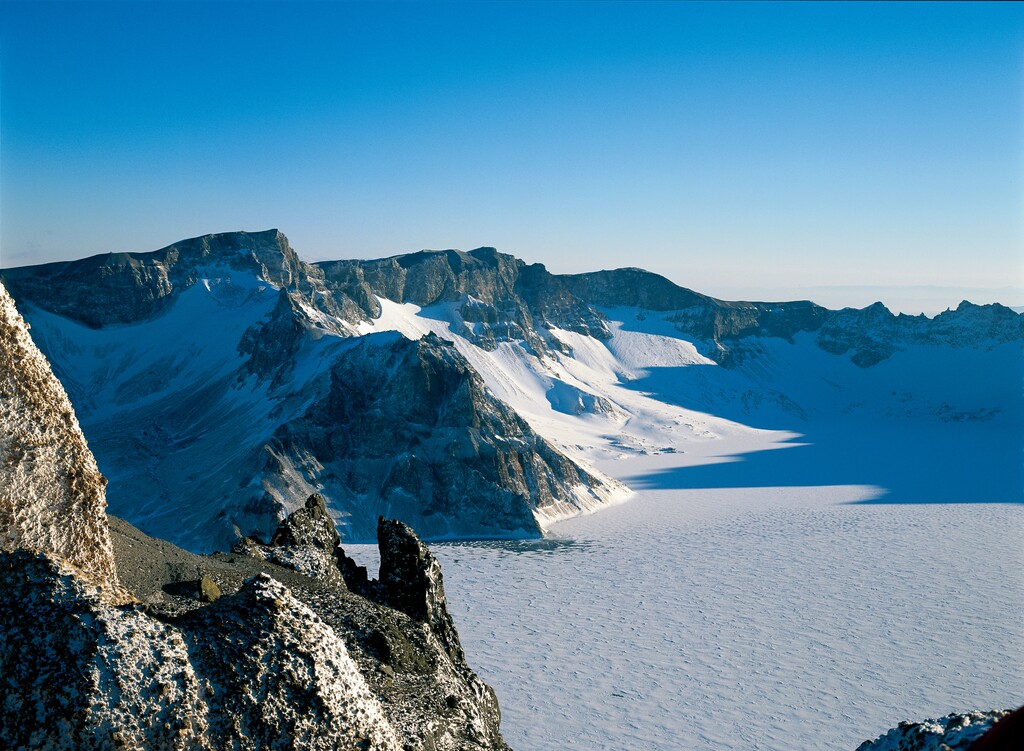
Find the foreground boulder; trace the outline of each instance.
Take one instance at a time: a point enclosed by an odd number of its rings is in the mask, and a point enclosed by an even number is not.
[[[346,557],[340,548],[328,551],[313,544],[267,545],[250,539],[231,553],[200,556],[147,536],[123,521],[110,516],[111,537],[123,585],[137,601],[135,605],[113,605],[54,554],[23,550],[0,553],[0,674],[5,678],[5,701],[0,704],[0,747],[58,749],[156,748],[205,749],[400,749],[506,751],[499,729],[500,713],[494,693],[468,667],[447,607],[438,563],[410,529],[396,522],[381,520],[381,581],[365,579],[362,595],[349,590],[341,577],[302,574]],[[317,498],[282,524],[281,539],[324,509]],[[213,603],[205,602],[199,581],[211,581],[222,593]]]
[[[31,340],[27,325],[18,313],[4,286],[0,283],[0,532],[0,549],[7,551],[21,548],[54,552],[83,580],[117,598],[119,587],[105,516],[105,478],[100,474],[64,389],[51,371],[50,366]]]

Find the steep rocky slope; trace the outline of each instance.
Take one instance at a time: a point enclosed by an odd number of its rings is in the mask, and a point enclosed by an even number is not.
[[[404,378],[390,369],[427,360],[389,355],[389,347],[362,348],[381,357],[361,357],[355,389],[374,396],[363,411],[339,386],[342,370],[354,361],[348,351],[368,325],[366,291],[338,289],[317,267],[300,262],[280,232],[220,234],[183,242],[151,254],[125,254],[2,272],[24,299],[22,307],[35,322],[38,341],[71,394],[105,472],[113,480],[112,509],[193,549],[225,549],[241,534],[270,535],[284,514],[300,506],[311,492],[323,492],[347,539],[372,539],[378,513],[394,513],[431,536],[540,536],[539,516],[556,516],[599,505],[623,490],[616,482],[583,468],[541,438],[491,395],[453,348],[435,341],[428,377]],[[394,430],[381,409],[416,409],[419,435]],[[330,418],[345,399],[345,412],[377,430],[357,436],[349,426]],[[447,384],[464,385],[457,409],[442,392]],[[389,435],[404,436],[413,443],[389,445]]]
[[[538,535],[549,520],[600,507],[626,495],[623,487],[594,469],[592,462],[626,451],[686,450],[667,435],[684,426],[699,441],[720,434],[715,417],[758,428],[800,429],[810,419],[832,425],[834,415],[951,421],[1017,423],[1023,409],[1010,366],[1021,365],[1024,317],[1000,305],[962,306],[932,319],[892,314],[881,305],[832,312],[810,302],[766,303],[717,301],[638,268],[560,276],[489,248],[422,252],[371,261],[302,262],[282,234],[275,231],[204,236],[148,254],[115,254],[72,262],[1,271],[70,396],[104,473],[114,481],[109,500],[114,511],[193,550],[226,549],[240,535],[270,535],[281,518],[320,491],[346,539],[371,539],[377,514],[396,514],[429,537]],[[415,351],[381,333],[392,329],[411,339],[437,334]]]
[[[0,286],[0,373],[3,512],[0,521],[0,663],[5,699],[0,705],[0,747],[45,749],[369,749],[504,750],[497,700],[467,665],[446,603],[440,567],[409,526],[379,519],[381,578],[372,580],[344,554],[322,498],[313,496],[281,525],[269,544],[244,539],[232,554],[204,558],[148,536],[120,520],[103,516],[102,482],[64,394]],[[24,426],[36,426],[41,432],[28,446]]]
[[[482,380],[455,347],[430,333],[416,342],[389,332],[362,337],[359,345],[340,354],[330,366],[330,388],[301,415],[276,430],[269,448],[275,455],[305,457],[302,471],[347,511],[339,522],[350,538],[368,537],[367,521],[381,514],[407,519],[429,536],[531,536],[535,531],[534,509],[572,508],[563,500],[568,492],[578,494],[580,506],[601,500],[588,489],[601,487],[601,480],[577,466],[532,430],[524,420],[487,390]]]

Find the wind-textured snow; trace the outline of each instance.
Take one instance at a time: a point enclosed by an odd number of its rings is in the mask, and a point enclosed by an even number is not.
[[[1024,663],[1024,630],[1021,619],[1024,521],[1021,506],[1006,504],[861,504],[877,492],[868,486],[640,490],[630,503],[553,525],[551,537],[542,541],[455,543],[436,546],[467,657],[496,691],[503,710],[502,732],[511,747],[541,751],[575,748],[588,751],[737,750],[852,749],[903,721],[975,709],[1004,709],[1023,704],[1019,667]],[[623,462],[622,471],[650,477],[679,464],[685,455],[660,455]],[[368,551],[349,549],[361,562]]]
[[[708,360],[668,322],[636,309],[608,309],[612,338],[605,342],[570,332],[555,332],[573,351],[541,358],[508,342],[471,358],[491,388],[545,434],[636,491],[630,503],[549,526],[550,538],[540,541],[455,543],[438,546],[466,654],[500,696],[505,737],[513,747],[542,751],[575,748],[597,751],[852,749],[902,722],[979,709],[1003,709],[1024,704],[1019,667],[1024,661],[1021,449],[1020,342],[955,348],[916,344],[867,369],[823,351],[807,336],[753,342],[759,351],[732,370]],[[554,408],[547,397],[555,378],[616,404],[615,412],[571,414]],[[395,306],[382,321],[396,328],[412,326]],[[372,551],[348,546],[353,555],[372,559]],[[429,327],[444,326],[428,310]]]

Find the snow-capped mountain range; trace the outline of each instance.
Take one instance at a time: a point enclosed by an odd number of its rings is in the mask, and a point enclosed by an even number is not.
[[[686,450],[709,441],[779,430],[781,437],[840,429],[845,424],[884,426],[892,421],[983,430],[1015,468],[975,483],[978,500],[1021,501],[1019,449],[1024,406],[1020,386],[1024,317],[1004,306],[964,304],[932,319],[891,314],[881,305],[833,311],[809,302],[758,303],[717,301],[638,268],[560,276],[492,249],[429,251],[370,261],[302,262],[279,231],[206,235],[151,253],[111,254],[76,261],[0,271],[3,280],[73,402],[101,471],[109,477],[109,508],[147,531],[197,551],[229,547],[239,534],[267,536],[314,491],[323,494],[345,540],[372,539],[379,514],[404,520],[427,538],[538,536],[549,522],[625,499],[630,489],[608,473],[608,460],[623,454]]]

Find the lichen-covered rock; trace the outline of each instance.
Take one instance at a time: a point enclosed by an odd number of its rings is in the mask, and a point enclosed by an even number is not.
[[[0,674],[4,679],[4,700],[0,705],[0,747],[64,750],[127,748],[168,749],[374,749],[396,751],[401,745],[338,634],[291,594],[286,586],[266,576],[254,578],[237,592],[175,624],[162,622],[133,607],[114,607],[83,587],[74,572],[48,556],[21,550],[0,555]]]
[[[248,581],[237,594],[222,599],[210,607],[194,611],[179,625],[189,645],[192,663],[205,682],[210,719],[209,734],[220,746],[227,742],[255,749],[399,749],[398,737],[349,654],[344,640],[282,584],[264,573]]]
[[[187,645],[177,630],[130,607],[114,607],[82,583],[77,571],[47,553],[20,550],[0,553],[0,675],[3,681],[3,700],[0,704],[0,748],[74,751],[117,748],[208,749],[215,747],[205,738],[210,714],[204,698],[206,691],[191,666]]]
[[[215,601],[221,596],[221,591],[215,582],[209,576],[204,576],[199,580],[198,587],[198,595],[201,602],[211,603]]]
[[[922,722],[901,722],[898,727],[894,728],[873,741],[866,741],[859,746],[856,751],[967,751],[999,720],[1010,713],[1009,710],[993,710],[984,712],[978,711],[951,714],[938,719],[929,719]]]
[[[78,572],[83,581],[100,588],[115,599],[121,597],[105,516],[105,478],[100,474],[64,389],[33,342],[6,289],[0,283],[0,548],[8,551],[21,548],[51,552]]]

